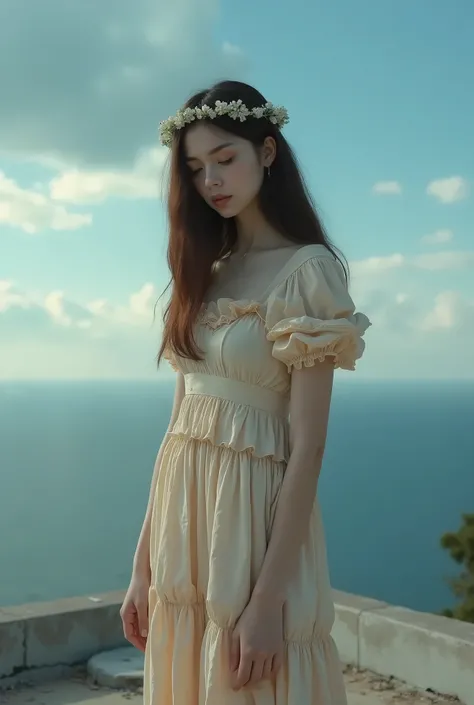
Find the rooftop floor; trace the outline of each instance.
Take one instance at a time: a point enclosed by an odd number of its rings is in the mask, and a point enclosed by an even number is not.
[[[0,691],[0,705],[129,705],[139,705],[143,702],[141,692],[121,691],[113,691],[90,683],[82,672],[78,672],[76,677],[45,683],[19,686],[7,691]],[[345,674],[349,705],[452,705],[460,702],[456,699],[425,692],[416,692],[399,682],[349,668]]]

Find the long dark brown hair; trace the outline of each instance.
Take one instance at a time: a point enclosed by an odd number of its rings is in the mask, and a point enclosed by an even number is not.
[[[177,355],[196,360],[202,359],[193,334],[193,328],[210,284],[214,264],[231,253],[238,239],[235,218],[225,219],[208,205],[199,194],[193,182],[191,171],[185,160],[184,139],[188,126],[175,133],[172,144],[168,192],[168,209],[169,231],[168,262],[171,272],[171,297],[164,314],[164,333],[157,359],[159,363],[167,346]],[[347,275],[345,261],[330,241],[319,218],[294,154],[279,128],[266,119],[248,119],[242,122],[226,116],[221,116],[211,121],[219,128],[251,142],[257,151],[261,148],[267,135],[273,137],[276,143],[276,156],[271,167],[271,178],[264,178],[258,197],[260,208],[268,223],[290,241],[301,244],[321,244],[327,247],[341,263]],[[223,81],[192,96],[183,107],[213,106],[217,100],[228,102],[240,99],[249,109],[265,105],[266,100],[262,94],[247,84],[235,81]]]

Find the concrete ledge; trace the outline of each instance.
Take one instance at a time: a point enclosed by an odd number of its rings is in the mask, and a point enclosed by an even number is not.
[[[10,615],[6,612],[0,610],[0,678],[10,675],[26,667],[26,658],[25,629],[24,624],[14,615]]]
[[[343,661],[384,676],[392,676],[415,687],[458,697],[466,705],[474,705],[474,625],[432,614],[419,612],[346,593],[334,591],[336,614],[333,635]]]
[[[360,618],[361,614],[366,611],[381,608],[387,604],[374,599],[358,596],[334,590],[333,597],[335,604],[335,621],[332,633],[338,647],[340,658],[344,663],[359,666],[360,658],[359,638]]]
[[[359,650],[360,660],[358,665],[362,668],[369,668],[382,675],[391,675],[419,687],[457,696],[468,705],[474,704],[474,625],[427,613],[421,613],[399,607],[388,606],[381,609],[361,613],[359,625]]]
[[[119,612],[125,592],[119,591],[88,597],[78,597],[58,600],[53,602],[41,602],[2,608],[0,612],[0,685],[3,678],[14,676],[33,669],[47,669],[51,667],[66,666],[84,662],[97,652],[126,645],[119,616]]]
[[[389,605],[373,599],[334,591],[336,617],[333,634],[343,662],[386,676],[392,676],[413,686],[459,697],[465,705],[474,705],[474,625]],[[123,636],[119,613],[125,592],[119,591],[92,596],[59,600],[49,603],[34,603],[0,610],[0,689],[15,680],[37,680],[42,673],[48,674],[85,662],[95,654],[128,645]]]

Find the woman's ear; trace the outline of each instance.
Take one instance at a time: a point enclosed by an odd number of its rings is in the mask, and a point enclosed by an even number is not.
[[[271,166],[276,156],[276,142],[274,138],[270,136],[267,136],[264,141],[262,149],[263,166],[267,167]]]

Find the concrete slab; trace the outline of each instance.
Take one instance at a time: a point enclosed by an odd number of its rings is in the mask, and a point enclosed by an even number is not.
[[[92,657],[88,662],[87,667],[87,671],[92,681],[101,686],[119,689],[133,689],[143,685],[144,658],[144,654],[134,647],[125,647],[120,649],[100,653]]]

